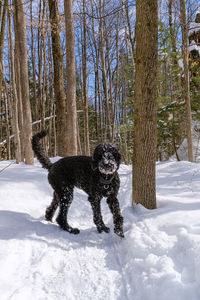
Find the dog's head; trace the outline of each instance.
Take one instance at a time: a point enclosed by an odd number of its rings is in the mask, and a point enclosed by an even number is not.
[[[109,143],[104,143],[100,144],[95,148],[92,159],[92,166],[93,170],[98,169],[100,172],[101,173],[106,175],[111,174],[113,174],[119,168],[121,157],[121,155],[117,146],[113,144]]]

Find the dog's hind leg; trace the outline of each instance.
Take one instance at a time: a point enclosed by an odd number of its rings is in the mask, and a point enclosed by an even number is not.
[[[46,210],[45,215],[46,220],[51,221],[52,223],[52,219],[59,204],[59,199],[58,195],[54,192],[52,201],[50,205],[51,206],[48,206]]]
[[[56,219],[57,222],[62,229],[74,234],[78,234],[80,232],[78,228],[73,228],[68,224],[67,217],[68,211],[73,199],[73,186],[67,186],[63,188],[58,194],[60,202],[60,206],[59,213]]]
[[[111,230],[107,227],[105,225],[102,218],[101,211],[101,198],[95,198],[89,197],[88,200],[90,201],[93,213],[93,220],[97,228],[97,230],[100,234],[103,231],[107,233]]]

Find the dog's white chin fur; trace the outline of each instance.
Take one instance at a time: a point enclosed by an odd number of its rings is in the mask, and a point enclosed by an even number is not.
[[[103,167],[99,166],[99,170],[102,174],[106,175],[110,175],[114,173],[117,169],[117,165],[113,165],[115,166],[111,169],[104,169]]]

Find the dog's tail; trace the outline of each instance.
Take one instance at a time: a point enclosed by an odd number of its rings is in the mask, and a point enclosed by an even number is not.
[[[47,135],[47,131],[44,130],[36,134],[32,137],[32,148],[37,158],[41,164],[43,168],[50,169],[52,165],[52,163],[45,152],[45,151],[40,140],[46,136]]]

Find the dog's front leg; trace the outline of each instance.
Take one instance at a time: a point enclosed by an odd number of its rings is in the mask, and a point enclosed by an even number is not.
[[[90,202],[92,207],[93,215],[93,220],[96,226],[97,226],[97,230],[100,234],[103,231],[107,233],[111,230],[107,227],[105,225],[102,218],[101,211],[101,198],[99,197],[94,197],[96,198],[89,197],[88,199]]]
[[[121,214],[120,208],[118,200],[115,196],[109,196],[107,199],[107,203],[113,215],[114,227],[114,231],[118,236],[123,237],[124,237],[123,228],[123,216]]]

